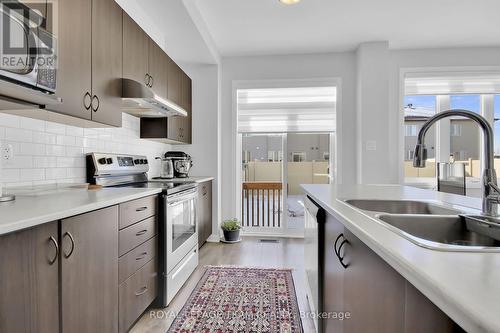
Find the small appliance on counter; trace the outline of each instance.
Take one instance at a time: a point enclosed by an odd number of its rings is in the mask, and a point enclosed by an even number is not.
[[[160,160],[160,174],[159,179],[173,179],[174,177],[174,168],[172,160],[172,158],[160,157],[156,157],[157,160]]]
[[[174,172],[174,176],[177,178],[186,178],[189,176],[189,172],[193,164],[191,156],[186,153],[179,151],[169,151],[165,153],[164,158],[169,158],[172,160]]]

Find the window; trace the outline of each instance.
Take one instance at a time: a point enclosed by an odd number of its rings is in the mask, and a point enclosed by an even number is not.
[[[462,109],[472,111],[478,114],[480,114],[481,113],[480,108],[481,110],[480,101],[480,95],[450,95],[450,109]]]
[[[435,136],[436,130],[434,126],[429,129],[426,136],[425,141],[428,151],[427,155],[430,160],[427,164],[428,166],[424,169],[418,169],[413,167],[412,162],[418,132],[424,122],[436,113],[437,105],[437,97],[433,95],[409,95],[404,97],[404,126],[405,136],[404,141],[405,177],[418,177],[422,176],[431,177],[435,177],[435,169],[433,160],[435,157]]]
[[[456,136],[461,136],[462,130],[462,125],[458,124],[451,124],[450,131],[451,136],[454,137],[452,136],[458,137]]]
[[[418,128],[417,125],[413,124],[414,125],[410,124],[409,125],[405,125],[405,136],[408,137],[415,137],[417,136],[417,132]]]
[[[301,162],[306,161],[306,153],[304,152],[292,152],[292,161],[295,162]]]
[[[450,119],[450,156],[453,155],[455,161],[480,160],[480,131],[477,125],[472,120],[464,118],[459,117]],[[475,94],[471,94],[467,95],[449,95],[450,109],[462,109],[481,114],[481,95]]]

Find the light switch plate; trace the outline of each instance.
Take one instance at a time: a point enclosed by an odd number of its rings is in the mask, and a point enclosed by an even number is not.
[[[366,150],[369,151],[376,151],[376,141],[372,140],[367,140],[366,143]]]

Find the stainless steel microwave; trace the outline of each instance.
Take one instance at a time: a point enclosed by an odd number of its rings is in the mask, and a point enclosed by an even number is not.
[[[5,80],[49,93],[55,93],[56,87],[57,51],[56,38],[47,28],[47,8],[50,8],[46,0],[33,2],[32,4],[27,1],[20,2],[16,0],[1,0],[0,7],[0,79]]]

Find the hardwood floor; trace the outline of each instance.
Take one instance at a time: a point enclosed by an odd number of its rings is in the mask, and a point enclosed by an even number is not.
[[[179,312],[203,274],[205,265],[233,265],[253,267],[292,268],[294,280],[300,311],[305,314],[309,309],[305,293],[305,278],[303,268],[304,256],[303,239],[297,239],[279,238],[279,243],[262,243],[255,237],[245,237],[241,243],[234,244],[212,243],[207,243],[200,249],[199,258],[199,266],[168,307],[163,309],[149,308],[130,331],[134,333],[152,332],[165,333],[173,321],[175,314]],[[315,332],[312,320],[307,318],[302,318],[305,333]]]

